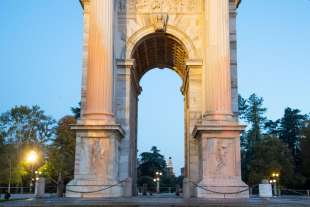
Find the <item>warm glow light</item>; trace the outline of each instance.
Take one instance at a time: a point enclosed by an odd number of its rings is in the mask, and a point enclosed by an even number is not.
[[[36,162],[38,158],[38,156],[36,152],[32,150],[32,152],[31,150],[27,156],[27,162],[32,164]]]

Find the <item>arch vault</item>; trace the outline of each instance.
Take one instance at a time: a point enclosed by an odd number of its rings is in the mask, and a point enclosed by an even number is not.
[[[74,180],[68,183],[66,197],[111,197],[132,196],[136,195],[137,125],[138,97],[141,90],[139,83],[142,76],[151,68],[169,68],[175,71],[183,81],[182,92],[185,98],[185,176],[183,190],[183,197],[218,198],[248,198],[247,185],[241,181],[240,162],[240,133],[244,127],[238,123],[238,103],[236,49],[236,11],[239,1],[233,0],[80,0],[84,11],[84,59],[81,104],[81,117],[73,128],[77,132]]]

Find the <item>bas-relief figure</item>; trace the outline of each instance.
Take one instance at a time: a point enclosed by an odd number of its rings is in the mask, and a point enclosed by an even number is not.
[[[141,91],[140,80],[146,72],[154,68],[170,68],[183,80],[181,91],[184,96],[185,158],[185,166],[184,197],[216,198],[223,197],[226,191],[234,192],[228,195],[232,198],[248,198],[248,192],[238,192],[248,186],[241,181],[239,136],[244,127],[238,123],[238,96],[236,46],[236,13],[239,0],[95,0],[81,0],[84,11],[84,56],[81,104],[81,118],[73,128],[77,131],[75,174],[74,178],[67,187],[67,197],[109,197],[134,196],[137,192],[136,186],[137,172],[137,127],[138,97]],[[81,191],[93,191],[92,185],[110,185],[120,184],[106,191],[91,193],[77,193]],[[223,193],[215,194],[194,187],[193,183]],[[213,8],[211,12],[204,8]]]
[[[215,139],[209,138],[207,144],[207,150],[208,148],[207,154],[205,159],[209,160],[209,166],[208,168],[211,175],[216,177],[227,176],[232,176],[234,168],[233,164],[235,160],[235,148],[234,143],[232,140],[228,139]]]
[[[105,151],[106,150],[101,147],[102,146],[107,144],[105,140],[101,138],[83,138],[81,142],[81,154],[84,155],[80,157],[81,166],[82,165],[88,166],[83,169],[88,171],[83,171],[80,173],[85,174],[101,175],[102,171],[106,171],[105,167],[106,167],[104,163],[105,163],[106,159],[105,155]]]

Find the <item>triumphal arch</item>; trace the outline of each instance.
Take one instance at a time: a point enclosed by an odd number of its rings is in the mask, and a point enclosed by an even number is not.
[[[84,11],[84,58],[81,106],[81,118],[73,128],[77,131],[75,169],[74,179],[67,186],[67,197],[116,197],[136,195],[137,159],[137,127],[138,97],[141,91],[139,81],[144,74],[154,68],[169,68],[183,79],[182,93],[185,101],[185,176],[183,190],[185,197],[217,198],[228,197],[235,198],[248,197],[247,185],[241,181],[240,162],[240,133],[244,127],[238,123],[237,63],[236,58],[236,10],[240,0],[80,0]]]

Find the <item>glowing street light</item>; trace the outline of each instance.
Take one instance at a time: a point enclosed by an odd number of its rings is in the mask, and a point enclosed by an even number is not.
[[[273,183],[274,195],[277,196],[277,189],[278,191],[277,187],[277,183],[279,179],[280,175],[280,173],[278,172],[273,172],[271,175],[271,180],[269,181],[272,185]]]
[[[38,159],[38,155],[33,149],[32,152],[31,150],[27,156],[26,161],[31,164],[34,164]]]
[[[159,193],[160,191],[160,175],[161,177],[163,173],[159,171],[156,171],[155,173],[156,177],[153,179],[154,183],[155,181],[157,185],[156,186],[156,192]]]
[[[27,164],[28,162],[31,166],[31,178],[29,186],[30,184],[30,193],[32,190],[33,182],[34,180],[33,175],[34,171],[34,167],[33,165],[37,162],[38,158],[38,155],[36,151],[32,150],[27,154],[26,158]]]

